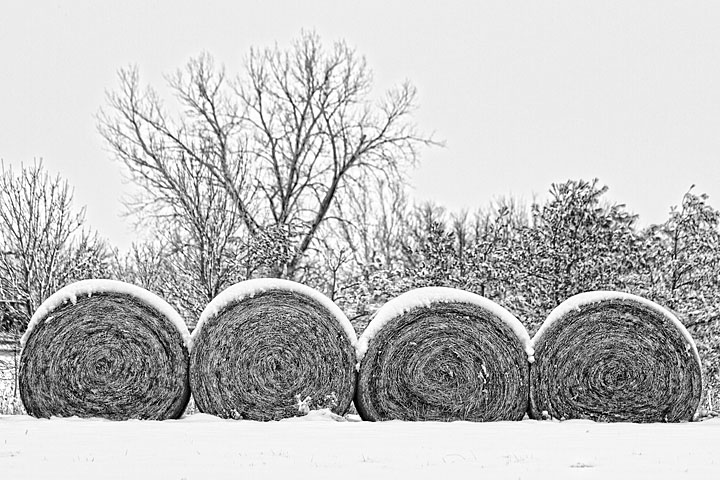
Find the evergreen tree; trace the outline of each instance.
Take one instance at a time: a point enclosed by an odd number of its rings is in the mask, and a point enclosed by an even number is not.
[[[628,212],[623,204],[610,204],[603,201],[603,196],[609,189],[595,181],[571,180],[551,186],[549,199],[543,204],[532,204],[532,224],[521,229],[513,249],[509,250],[505,263],[509,276],[506,287],[512,292],[508,301],[518,314],[523,317],[531,330],[535,329],[552,309],[570,296],[586,291],[599,290],[625,290],[627,277],[638,267],[638,236],[635,228],[636,216]]]

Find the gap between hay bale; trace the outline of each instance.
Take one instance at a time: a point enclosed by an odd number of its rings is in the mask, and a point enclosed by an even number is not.
[[[533,339],[535,358],[530,374],[531,394],[530,414],[532,418],[583,419],[611,422],[619,421],[642,422],[674,422],[691,420],[699,404],[702,393],[701,366],[694,343],[688,332],[670,312],[658,305],[643,298],[618,292],[592,292],[569,298],[551,314]]]

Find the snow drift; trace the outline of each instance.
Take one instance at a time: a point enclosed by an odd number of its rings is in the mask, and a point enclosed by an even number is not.
[[[557,307],[548,317],[532,340],[536,356],[530,374],[531,395],[530,414],[532,418],[581,419],[609,422],[621,421],[642,422],[674,422],[691,420],[700,402],[702,390],[700,358],[692,338],[678,319],[668,310],[642,297],[618,292],[587,292],[570,298]]]
[[[485,298],[462,290],[439,287],[427,287],[410,291],[390,301],[379,310],[358,341],[359,372],[356,407],[364,420],[467,420],[476,421],[521,420],[528,407],[530,338],[522,324],[504,308]]]
[[[63,416],[100,417],[111,419],[156,419],[177,418],[181,416],[190,398],[188,374],[189,355],[188,351],[189,333],[183,321],[174,309],[157,296],[137,286],[110,280],[86,280],[66,286],[47,299],[35,313],[22,339],[23,346],[19,368],[19,385],[21,398],[28,413],[37,417]]]
[[[226,418],[239,418],[255,420],[275,420],[305,414],[311,409],[328,408],[340,416],[347,411],[353,398],[356,378],[355,365],[355,351],[356,335],[348,319],[332,301],[312,288],[291,281],[272,279],[256,279],[239,283],[226,289],[206,307],[192,335],[192,348],[190,358],[190,381],[196,405],[200,411]]]

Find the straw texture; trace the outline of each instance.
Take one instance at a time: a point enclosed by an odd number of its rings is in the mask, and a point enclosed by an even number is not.
[[[181,332],[159,311],[151,305],[126,293],[98,292],[89,297],[83,296],[59,306],[38,321],[28,333],[21,355],[19,370],[19,385],[21,398],[29,414],[38,417],[62,416],[99,417],[118,420],[131,419],[156,419],[177,418],[182,415],[190,397],[188,374],[189,354]]]
[[[353,398],[356,377],[354,348],[338,318],[315,298],[294,290],[274,287],[228,303],[217,312],[203,320],[202,327],[193,337],[193,346],[190,357],[190,380],[196,405],[200,411],[226,418],[261,420],[274,420],[306,414],[310,409],[327,408],[340,415],[346,412]]]
[[[611,298],[579,305],[575,308],[566,310],[548,325],[544,325],[533,340],[536,361],[531,365],[531,403],[530,414],[532,418],[585,419],[607,422],[674,422],[691,420],[700,402],[702,386],[700,362],[689,334],[663,307],[639,298]]]
[[[370,341],[359,370],[356,407],[364,420],[436,420],[441,421],[464,420],[475,421],[520,420],[525,415],[528,404],[528,359],[525,347],[511,327],[491,311],[478,305],[456,301],[452,302],[437,302],[408,309],[385,322]]]

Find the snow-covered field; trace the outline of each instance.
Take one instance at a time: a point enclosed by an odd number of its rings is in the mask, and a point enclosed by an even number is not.
[[[326,411],[313,411],[306,417],[267,423],[225,420],[202,414],[191,415],[180,420],[115,422],[102,420],[62,419],[41,420],[25,416],[0,416],[0,478],[165,478],[169,479],[234,478],[335,478],[513,478],[541,479],[574,478],[717,478],[720,465],[720,420],[683,424],[600,424],[587,421],[543,422],[534,421],[486,423],[416,423],[395,421],[378,423],[342,420]]]

